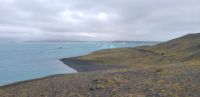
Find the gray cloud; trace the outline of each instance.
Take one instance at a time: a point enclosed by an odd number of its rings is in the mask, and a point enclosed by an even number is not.
[[[189,33],[194,33],[200,31],[200,18],[200,7],[199,5],[200,1],[196,0],[150,0],[152,1],[146,0],[0,0],[0,39],[34,40],[149,40],[156,41],[154,40],[162,41],[166,40]]]

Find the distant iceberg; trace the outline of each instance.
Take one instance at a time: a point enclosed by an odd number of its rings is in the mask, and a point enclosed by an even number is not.
[[[116,46],[111,42],[100,42],[95,45],[100,46],[101,49],[116,48]]]

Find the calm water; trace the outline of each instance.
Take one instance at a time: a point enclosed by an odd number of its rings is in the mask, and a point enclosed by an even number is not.
[[[110,48],[129,47],[133,47],[143,45],[151,45],[156,43],[154,42],[102,42],[17,42],[13,43],[9,42],[1,42],[0,45],[0,85],[3,85],[19,81],[37,78],[55,74],[74,73],[77,71],[65,65],[61,62],[58,60],[65,57],[70,57],[82,55],[87,54],[93,51],[103,49]]]

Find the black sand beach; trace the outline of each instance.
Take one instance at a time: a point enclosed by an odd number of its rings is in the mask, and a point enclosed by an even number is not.
[[[59,61],[61,61],[65,64],[74,69],[78,71],[79,72],[83,72],[96,71],[105,70],[114,69],[121,68],[125,68],[125,66],[115,65],[97,65],[92,63],[92,62],[84,60],[78,59],[74,57],[75,58],[64,58]]]

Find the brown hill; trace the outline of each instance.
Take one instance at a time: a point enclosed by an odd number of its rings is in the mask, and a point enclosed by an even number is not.
[[[159,44],[158,45],[147,48],[147,50],[149,50],[162,54],[166,56],[168,56],[176,58],[183,58],[191,55],[195,53],[200,51],[200,33],[195,33],[197,34],[189,34],[179,38],[175,39]]]

